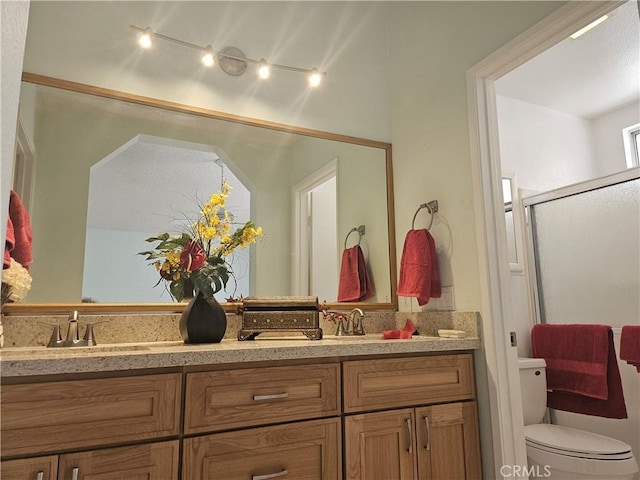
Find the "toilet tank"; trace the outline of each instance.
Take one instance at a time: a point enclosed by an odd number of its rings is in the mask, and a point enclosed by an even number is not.
[[[536,358],[520,358],[518,361],[523,408],[524,420],[524,426],[529,425],[542,423],[546,410],[547,395],[546,372],[545,373],[546,364],[544,359]]]

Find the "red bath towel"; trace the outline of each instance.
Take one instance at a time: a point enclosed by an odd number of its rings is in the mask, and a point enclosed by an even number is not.
[[[6,236],[4,252],[3,263],[3,269],[9,268],[11,264],[11,252],[15,245],[15,237],[13,224],[10,218],[8,218],[7,223]]]
[[[412,229],[407,234],[403,248],[400,270],[400,275],[397,293],[399,296],[416,297],[420,306],[427,304],[431,298],[439,298],[441,294],[441,289],[435,243],[433,238],[427,229]]]
[[[620,340],[620,359],[625,361],[629,364],[635,366],[638,372],[640,372],[640,325],[624,325],[622,329]]]
[[[373,296],[374,294],[363,252],[359,245],[356,245],[343,251],[338,291],[338,301],[343,302],[362,301]]]
[[[10,264],[10,256],[28,270],[32,261],[32,229],[29,215],[26,209],[23,205],[17,193],[12,190],[10,194],[9,213],[7,223],[7,234],[4,255],[3,268],[8,268]]]
[[[626,408],[613,340],[613,333],[610,327],[605,325],[573,324],[558,325],[540,324],[532,328],[532,342],[533,356],[545,359],[547,366],[546,370],[548,394],[547,405],[551,408],[572,412],[609,418],[627,418]]]

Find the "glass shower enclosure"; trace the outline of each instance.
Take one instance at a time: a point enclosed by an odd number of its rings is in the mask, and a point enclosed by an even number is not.
[[[640,324],[640,168],[633,168],[617,174],[555,190],[523,199],[527,221],[528,265],[536,310],[536,322],[555,324],[585,323],[610,325],[613,329],[616,352],[619,352],[620,329],[624,325]],[[614,420],[556,411],[552,415],[552,422],[583,429],[620,439],[631,445],[636,455],[640,454],[640,375],[624,361],[618,361],[629,418],[625,420]]]

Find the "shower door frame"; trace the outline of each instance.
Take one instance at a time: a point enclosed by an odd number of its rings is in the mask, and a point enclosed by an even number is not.
[[[524,214],[526,233],[525,247],[526,251],[525,257],[527,262],[526,273],[529,279],[532,310],[530,317],[534,323],[544,323],[540,302],[540,280],[538,274],[537,258],[535,247],[533,225],[531,209],[537,205],[551,201],[560,199],[634,180],[640,179],[640,167],[634,167],[620,172],[595,179],[577,183],[531,196],[523,198],[521,202],[524,210]]]

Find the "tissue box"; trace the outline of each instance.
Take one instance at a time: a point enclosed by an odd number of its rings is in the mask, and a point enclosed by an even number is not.
[[[252,340],[262,332],[300,332],[312,340],[318,340],[322,338],[322,330],[319,325],[319,310],[317,297],[309,296],[293,297],[288,296],[284,297],[249,297],[243,300],[242,311],[242,327],[238,334],[238,341]]]

